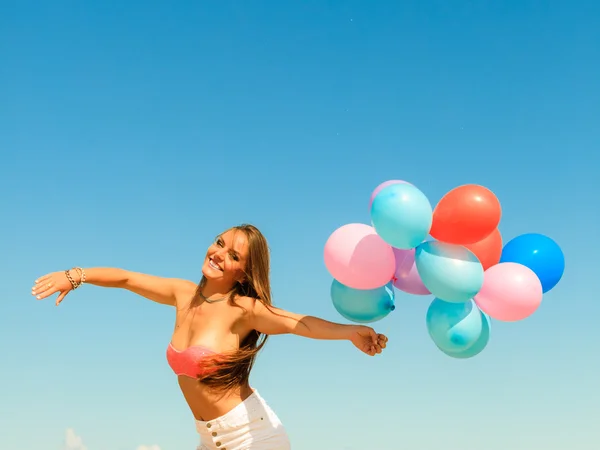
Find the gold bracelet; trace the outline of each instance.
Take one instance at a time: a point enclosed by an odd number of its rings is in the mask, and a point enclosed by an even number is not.
[[[77,289],[78,285],[72,277],[69,270],[65,270],[64,272],[67,278],[71,284],[73,290]]]
[[[86,277],[85,271],[82,268],[78,267],[73,267],[73,268],[69,270],[65,270],[65,274],[67,278],[71,284],[73,289],[74,290],[81,286],[85,281]],[[78,283],[73,279],[73,278],[70,273],[70,270],[74,270],[79,273],[80,279]]]

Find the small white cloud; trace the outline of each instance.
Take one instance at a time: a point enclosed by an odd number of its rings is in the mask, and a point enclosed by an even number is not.
[[[74,430],[71,428],[67,428],[65,438],[64,450],[87,450],[87,447],[83,443],[81,437],[75,434]]]
[[[65,442],[62,450],[88,450],[86,446],[83,443],[81,437],[76,434],[72,428],[67,428],[65,436]],[[158,445],[139,445],[136,450],[161,450]]]

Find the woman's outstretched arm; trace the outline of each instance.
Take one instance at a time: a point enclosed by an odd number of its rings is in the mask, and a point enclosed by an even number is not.
[[[386,346],[387,337],[377,333],[371,328],[366,326],[341,324],[327,321],[317,317],[293,313],[271,306],[267,306],[260,301],[254,301],[250,318],[252,328],[267,335],[286,334],[293,334],[313,339],[332,340],[349,340],[362,351],[370,355],[374,355],[381,352]]]
[[[176,278],[167,278],[116,268],[89,268],[85,269],[74,269],[47,274],[37,279],[31,293],[38,299],[44,299],[59,292],[56,303],[58,305],[70,291],[74,289],[73,282],[77,288],[84,282],[85,283],[103,287],[120,288],[128,290],[157,303],[174,306],[177,304],[177,299],[183,296],[193,296],[196,286],[193,282]]]

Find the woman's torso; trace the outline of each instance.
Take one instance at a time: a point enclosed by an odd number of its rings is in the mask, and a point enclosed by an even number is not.
[[[191,347],[201,346],[211,350],[216,353],[228,352],[239,348],[240,343],[250,331],[246,325],[243,309],[230,304],[227,300],[215,303],[210,303],[203,301],[196,303],[190,308],[191,299],[182,300],[178,304],[174,331],[169,345],[178,352],[182,352]],[[202,384],[195,378],[185,375],[178,375],[178,383],[195,419],[206,421],[222,416],[247,398],[252,392],[250,386],[242,386],[238,389],[224,393],[218,393]]]

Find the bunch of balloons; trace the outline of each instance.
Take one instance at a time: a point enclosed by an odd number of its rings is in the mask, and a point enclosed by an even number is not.
[[[533,314],[541,305],[543,294],[554,288],[564,274],[565,262],[563,252],[555,241],[541,234],[521,234],[504,245],[498,228],[502,213],[500,204],[493,192],[482,186],[473,184],[460,186],[446,193],[433,209],[425,194],[413,185],[403,180],[391,180],[378,185],[371,195],[370,204],[371,225],[356,223],[347,224],[334,231],[327,240],[324,251],[325,264],[332,277],[331,296],[334,307],[346,319],[359,323],[375,322],[387,316],[395,307],[395,289],[414,295],[434,295],[426,316],[426,324],[430,337],[440,351],[453,358],[470,358],[484,350],[490,338],[491,319],[508,322],[523,320]]]

